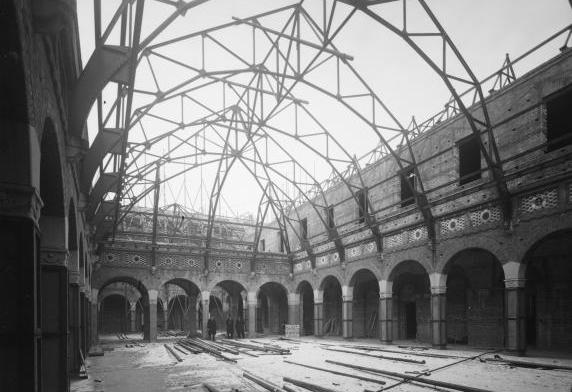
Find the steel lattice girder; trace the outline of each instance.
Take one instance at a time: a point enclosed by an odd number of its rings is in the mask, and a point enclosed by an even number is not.
[[[409,129],[402,126],[367,84],[349,64],[351,57],[338,51],[333,44],[333,39],[356,11],[362,12],[403,39],[443,80],[450,91],[458,109],[467,119],[474,134],[479,135],[483,155],[497,185],[499,196],[505,205],[505,218],[510,219],[509,195],[504,181],[492,130],[479,83],[444,30],[423,0],[418,0],[434,25],[435,31],[424,33],[407,33],[406,0],[384,1],[339,1],[353,7],[336,29],[332,30],[337,1],[333,1],[329,11],[324,1],[324,17],[321,24],[315,21],[300,3],[248,18],[244,18],[222,26],[156,44],[152,42],[177,18],[191,8],[207,2],[203,1],[171,3],[177,10],[139,43],[139,39],[143,9],[143,0],[137,0],[136,16],[132,34],[127,45],[131,53],[127,76],[120,84],[125,85],[126,89],[118,88],[117,99],[104,121],[100,103],[98,107],[100,130],[104,128],[115,110],[117,128],[124,130],[120,149],[126,152],[130,146],[126,138],[131,128],[156,104],[170,98],[168,92],[158,92],[156,101],[149,106],[132,111],[136,67],[144,57],[157,53],[157,48],[182,40],[198,37],[203,38],[213,31],[236,25],[245,25],[262,31],[269,40],[274,42],[268,55],[274,50],[276,57],[284,61],[284,69],[273,71],[243,58],[248,67],[209,74],[205,69],[198,70],[201,78],[210,77],[224,83],[232,84],[231,78],[241,72],[252,72],[272,78],[278,85],[277,91],[278,101],[274,111],[287,99],[293,100],[291,92],[296,83],[303,83],[339,101],[369,125],[380,138],[382,148],[375,150],[379,157],[388,154],[394,157],[400,169],[412,166],[419,181],[417,189],[412,189],[417,204],[424,217],[432,237],[434,226],[431,211],[411,146],[411,139],[419,134],[420,130],[415,127]],[[373,118],[352,105],[349,97],[342,96],[337,85],[337,91],[330,91],[310,82],[308,74],[330,59],[336,59],[338,66],[346,66],[363,83],[364,95],[371,97],[373,103],[383,110],[394,122],[390,125],[376,123],[375,114]],[[96,33],[100,47],[109,36],[114,24],[120,19],[125,31],[127,20],[127,10],[133,3],[124,0],[117,10],[114,17],[102,36],[98,6],[96,6]],[[461,97],[454,89],[453,83],[459,81],[475,88],[479,99],[477,103],[483,116],[478,120],[467,108]],[[400,29],[381,17],[375,8],[386,3],[402,1],[404,27]],[[444,49],[441,66],[415,43],[416,36],[431,36],[442,40]],[[357,204],[356,194],[346,175],[357,175],[362,186],[359,163],[350,157],[347,170],[343,173],[332,165],[335,178],[346,184]],[[282,12],[291,12],[290,19],[280,32],[264,25],[260,22],[265,16]],[[296,56],[297,63],[289,64],[291,51],[299,51],[301,46],[316,49],[318,53],[303,71],[300,67],[300,56]],[[445,61],[447,50],[451,51],[456,59],[463,67],[467,75],[461,76],[447,74]],[[116,203],[120,203],[123,197],[127,170],[129,165],[125,160],[129,155],[123,152]],[[209,214],[210,231],[223,182],[216,180],[211,195],[212,207]],[[300,36],[299,24],[301,20],[305,20],[319,39],[317,43]],[[406,160],[395,148],[398,136],[407,145],[408,156]],[[368,216],[367,221],[373,233],[377,235],[377,226],[374,216]],[[278,44],[279,39],[290,42],[287,53],[281,51]],[[481,131],[480,126],[488,136],[489,148],[485,147],[480,137]],[[248,85],[260,96],[269,93],[259,86]],[[330,157],[314,149],[325,161],[331,161]],[[317,193],[323,195],[324,189],[316,181]],[[393,132],[395,136],[387,138],[381,131]],[[323,224],[325,220],[320,212],[316,210]],[[119,217],[119,208],[116,208],[116,223]],[[266,126],[263,118],[259,128]],[[327,58],[317,61],[322,54]],[[122,31],[123,40],[127,34]],[[291,31],[285,29],[291,25]]]

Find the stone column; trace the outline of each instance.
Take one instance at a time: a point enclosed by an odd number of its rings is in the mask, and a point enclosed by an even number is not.
[[[526,322],[525,295],[525,279],[505,279],[505,292],[506,314],[507,321],[506,323],[507,329],[506,334],[507,338],[506,349],[518,355],[524,355],[526,348],[526,330],[525,332]]]
[[[41,350],[42,382],[42,391],[64,391],[69,390],[68,335],[69,331],[68,304],[69,299],[68,284],[68,249],[55,244],[59,235],[53,232],[62,231],[68,219],[57,217],[46,217],[40,219],[41,227],[45,227],[45,232],[52,232],[46,236],[42,230],[42,242],[47,237],[41,248],[41,288],[40,292],[42,345]]]
[[[136,320],[136,308],[137,302],[132,302],[134,303],[130,303],[130,332],[135,332],[137,331]]]
[[[147,308],[145,313],[144,334],[144,340],[151,342],[157,341],[157,305],[158,291],[152,289],[148,291],[148,301]]]
[[[168,330],[168,302],[165,306],[165,303],[163,303],[163,330],[166,331]]]
[[[80,332],[81,322],[80,295],[79,285],[77,283],[77,274],[70,274],[70,280],[72,277],[75,281],[70,281],[69,290],[69,308],[68,313],[69,323],[68,350],[68,356],[70,372],[75,375],[79,374],[80,366],[80,357],[79,353],[81,349],[81,330]]]
[[[191,296],[193,297],[188,297],[188,307],[187,316],[189,332],[189,335],[193,336],[196,334],[197,330],[197,323],[196,306],[197,296]]]
[[[379,326],[379,337],[381,342],[385,344],[392,344],[392,333],[393,323],[392,306],[393,302],[392,293],[392,281],[381,280],[383,281],[379,281],[380,293],[378,316]]]
[[[90,330],[91,342],[91,346],[98,346],[98,306],[99,308],[98,299],[98,289],[93,289],[92,287],[91,294],[91,316],[90,323],[91,321]]]
[[[248,337],[252,338],[256,337],[256,314],[257,300],[257,296],[256,292],[248,292],[247,298],[248,316]]]
[[[207,327],[207,323],[209,319],[209,310],[210,292],[208,291],[202,291],[201,293],[202,307],[202,337],[206,339],[208,336]]]
[[[314,290],[314,336],[322,336],[323,332],[323,290]]]
[[[347,286],[342,286],[342,330],[344,339],[349,339],[353,338],[353,287]]]
[[[439,349],[445,349],[447,344],[446,319],[446,286],[442,285],[440,286],[431,287],[431,305],[432,327],[432,346]]]
[[[296,325],[300,325],[300,294],[294,293],[290,293],[292,294],[288,294],[288,324]]]

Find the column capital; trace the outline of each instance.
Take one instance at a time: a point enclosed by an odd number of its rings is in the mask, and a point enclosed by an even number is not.
[[[91,291],[91,302],[95,304],[98,302],[98,296],[99,290],[95,288],[92,288]]]
[[[506,280],[524,279],[525,276],[526,266],[525,264],[514,261],[509,261],[502,264],[504,275]]]
[[[524,288],[525,287],[526,279],[516,278],[517,279],[512,278],[514,279],[506,279],[504,280],[505,284],[505,288],[508,289]]]
[[[379,286],[379,291],[381,296],[381,293],[389,294],[390,297],[392,293],[392,288],[393,282],[391,281],[385,280],[381,280],[378,282]]]
[[[431,289],[431,294],[433,295],[437,295],[446,294],[447,288],[447,286],[445,285],[441,285],[437,286],[432,286]]]
[[[296,293],[289,293],[288,296],[288,305],[299,305],[300,303],[300,294]]]
[[[157,303],[158,295],[158,291],[154,289],[150,289],[148,290],[148,294],[149,302],[152,303]]]
[[[317,289],[315,289],[314,292],[314,303],[323,303],[323,290]]]
[[[130,302],[130,311],[132,312],[136,311],[136,307],[137,303],[135,302]]]
[[[0,183],[0,216],[8,216],[32,219],[37,226],[40,216],[40,212],[43,206],[43,203],[35,187],[12,184]]]
[[[50,265],[67,266],[68,262],[69,253],[67,249],[63,248],[58,248],[42,247],[40,250],[40,261],[42,265]]]
[[[256,306],[257,304],[257,293],[255,292],[248,292],[247,297],[247,304],[250,306]]]
[[[446,281],[447,275],[442,273],[436,272],[432,272],[434,273],[429,274],[430,283],[431,287],[442,287],[442,286],[446,287]]]
[[[206,291],[201,291],[201,299],[204,303],[205,302],[209,301],[210,297],[210,291],[208,291],[204,290]]]
[[[353,299],[353,287],[344,285],[343,287],[342,285],[342,297],[343,301],[352,301]]]

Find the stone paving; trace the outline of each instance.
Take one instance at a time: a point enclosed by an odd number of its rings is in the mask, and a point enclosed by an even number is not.
[[[220,361],[207,354],[181,355],[184,361],[178,362],[164,347],[165,339],[157,343],[144,343],[127,347],[125,342],[103,342],[104,356],[88,358],[89,379],[73,381],[72,392],[110,392],[207,391],[201,384],[207,382],[221,391],[264,391],[260,387],[242,377],[242,372],[247,371],[281,386],[283,385],[282,377],[289,377],[316,384],[340,392],[374,391],[390,387],[394,391],[412,391],[447,390],[408,383],[394,386],[398,381],[389,377],[350,369],[326,363],[327,359],[398,372],[430,371],[439,367],[482,354],[480,358],[471,359],[431,373],[430,379],[452,382],[495,392],[507,392],[572,391],[572,371],[519,368],[492,362],[483,362],[481,358],[491,358],[496,354],[457,347],[446,350],[429,349],[415,352],[452,355],[461,358],[433,358],[408,355],[412,350],[398,348],[399,343],[386,347],[372,339],[364,339],[349,341],[333,338],[301,338],[298,342],[279,340],[275,337],[266,337],[255,340],[291,349],[291,355],[261,355],[257,352],[258,357],[224,354],[237,359],[237,363]],[[327,350],[333,348],[349,350],[348,345],[365,345],[394,350],[403,351],[403,354],[375,352],[382,355],[425,360],[425,364],[405,363]],[[284,360],[293,361],[374,378],[385,381],[386,386],[285,363]],[[572,366],[572,355],[564,358],[535,357],[513,358],[520,360]],[[291,387],[301,392],[307,391],[301,388]],[[499,353],[504,358],[508,357],[503,353]]]

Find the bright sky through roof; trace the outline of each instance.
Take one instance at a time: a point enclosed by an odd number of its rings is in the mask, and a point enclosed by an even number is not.
[[[427,0],[428,4],[479,80],[499,69],[507,52],[513,59],[571,22],[571,8],[567,0],[486,0],[482,1],[456,0]],[[451,94],[436,74],[399,38],[363,14],[356,13],[333,42],[339,51],[353,57],[351,64],[390,110],[403,127],[407,127],[413,115],[420,122],[442,109]],[[323,125],[351,156],[359,157],[375,147],[380,140],[363,122],[333,99],[328,98],[306,86],[296,86],[296,98],[305,100],[314,120],[299,114],[300,126],[308,132]],[[169,26],[153,43],[163,42],[167,39],[232,21],[232,17],[243,18],[295,2],[291,1],[247,0],[211,0],[188,12]],[[312,176],[320,181],[328,176],[332,168],[309,150],[274,130],[274,143],[268,136],[259,146],[265,156],[259,159],[278,162],[292,154],[301,165],[297,168],[285,168],[276,163],[273,178],[284,190],[285,198],[292,197],[301,190],[280,176],[281,172],[288,177],[297,176],[296,181],[312,183]],[[188,172],[162,187],[161,204],[180,203],[199,211],[207,212],[213,178],[218,168],[215,163]],[[248,164],[234,166],[223,189],[219,213],[225,215],[255,214],[263,192],[264,184],[256,183]],[[186,77],[183,70],[155,56],[148,67],[139,66],[135,88],[164,91]],[[175,122],[187,121],[187,112],[200,113],[200,103],[213,107],[220,107],[221,91],[207,88],[193,93],[194,103],[189,101],[180,112],[175,107],[156,108]],[[78,11],[83,63],[87,62],[94,48],[93,1],[78,0]],[[232,27],[218,35],[212,34],[238,53],[246,55],[251,50],[247,35],[239,27]],[[152,0],[146,0],[142,37],[159,24],[172,10]],[[190,63],[197,60],[200,47],[198,42],[186,42],[159,49],[162,53]],[[159,135],[167,130],[166,122],[147,118],[142,130],[132,130],[129,141],[142,142],[151,135]],[[557,43],[536,54],[516,68],[517,77],[558,53]],[[179,161],[163,167],[161,177],[166,177],[191,164],[196,157],[180,147]],[[235,65],[220,50],[209,49],[208,67],[219,69]],[[331,86],[335,71],[324,66],[324,70],[311,76],[315,82]],[[384,17],[399,26],[400,10],[391,4],[382,5]],[[294,127],[292,118],[286,110],[273,124],[289,132]],[[412,22],[418,17],[417,26],[425,26],[417,0],[408,0]],[[211,152],[219,147],[215,139],[225,137],[223,132],[214,135],[211,142],[195,138],[193,143],[202,144]],[[154,145],[155,153],[165,155],[179,136]],[[358,90],[358,85],[342,72],[341,83],[347,93]],[[104,0],[103,5],[103,19],[108,18],[120,1]],[[306,0],[303,6],[320,15],[322,0]],[[91,141],[96,133],[95,109],[88,123]],[[434,41],[418,42],[427,51],[441,50]],[[140,205],[149,206],[153,199],[151,195],[141,200]],[[134,100],[135,108],[147,102],[141,97]],[[344,5],[340,3],[338,11],[341,18],[344,14]],[[147,163],[145,156],[135,166]],[[197,131],[190,127],[183,130],[187,133]],[[309,144],[319,142],[308,137]],[[253,151],[249,159],[256,159]],[[337,154],[344,156],[339,148]]]

